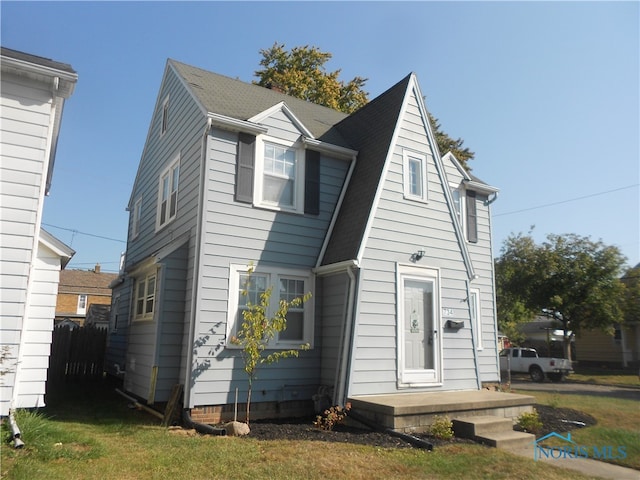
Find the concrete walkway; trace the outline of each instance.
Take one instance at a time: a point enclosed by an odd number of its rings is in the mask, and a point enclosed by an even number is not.
[[[588,476],[606,479],[619,480],[640,480],[640,471],[603,462],[592,459],[580,458],[560,458],[556,459],[543,457],[536,460],[551,465],[577,471]],[[505,448],[503,450],[517,455],[533,459],[534,455],[533,445],[519,448]]]

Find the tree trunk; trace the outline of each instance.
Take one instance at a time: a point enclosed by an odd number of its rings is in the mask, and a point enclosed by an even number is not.
[[[250,415],[250,407],[252,391],[252,382],[253,381],[249,380],[249,385],[247,397],[246,414],[246,424],[249,425]]]

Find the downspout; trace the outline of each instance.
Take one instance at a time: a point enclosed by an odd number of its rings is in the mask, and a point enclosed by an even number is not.
[[[9,424],[11,432],[11,437],[14,444],[14,448],[19,449],[24,447],[24,443],[21,439],[21,433],[19,428],[15,420],[14,414],[14,410],[10,410],[9,415]]]
[[[471,342],[473,351],[474,365],[475,363],[476,381],[478,390],[481,390],[481,385],[479,368],[478,351],[476,344],[476,329],[475,322],[473,322],[473,315],[471,309],[471,303],[470,280],[466,280],[467,303],[468,307],[470,321],[471,337]],[[481,321],[479,318],[477,321]],[[477,300],[479,303],[479,298]]]
[[[190,402],[191,379],[193,359],[193,345],[195,332],[196,322],[198,318],[197,311],[200,284],[199,281],[199,275],[201,260],[202,227],[205,205],[206,176],[207,168],[207,141],[209,133],[212,127],[212,118],[208,117],[206,126],[203,133],[202,144],[202,162],[200,176],[200,184],[199,201],[200,207],[197,215],[194,260],[194,266],[191,301],[191,306],[187,352],[185,364],[185,371],[184,394],[183,406],[186,410]]]
[[[346,400],[346,382],[348,365],[350,364],[351,341],[354,321],[354,311],[355,295],[357,280],[354,270],[358,266],[355,263],[347,267],[346,272],[349,278],[349,287],[344,329],[342,333],[342,349],[339,362],[339,372],[337,382],[337,387],[334,391],[334,395],[333,404],[345,405]]]

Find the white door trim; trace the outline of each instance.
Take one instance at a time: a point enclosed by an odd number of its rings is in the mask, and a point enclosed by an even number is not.
[[[396,269],[396,293],[397,317],[396,321],[397,339],[397,382],[398,388],[404,388],[434,386],[442,386],[442,327],[441,304],[440,273],[439,269],[413,265],[397,264]],[[433,368],[427,369],[409,369],[405,367],[406,351],[405,344],[406,336],[404,327],[405,309],[405,281],[430,282],[433,286],[433,303],[432,308],[433,322],[432,331],[425,335],[433,335],[431,345],[435,350],[433,358]]]

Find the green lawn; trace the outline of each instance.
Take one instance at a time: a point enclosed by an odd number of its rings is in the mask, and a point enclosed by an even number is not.
[[[640,388],[640,378],[637,372],[631,372],[627,370],[584,368],[576,368],[575,372],[568,377],[568,380],[572,382],[600,384],[601,385],[611,385],[627,387],[635,387]]]
[[[368,479],[488,479],[551,480],[588,478],[572,472],[480,445],[452,444],[429,452],[417,449],[388,449],[339,443],[275,441],[259,441],[252,439],[179,434],[159,426],[159,420],[143,412],[127,408],[126,400],[114,393],[112,388],[105,389],[97,386],[91,391],[75,390],[62,397],[48,400],[49,406],[37,413],[19,412],[18,420],[26,447],[14,451],[7,442],[0,443],[1,478],[30,480],[115,479],[161,479],[170,478],[193,479]],[[603,427],[618,430],[611,422],[604,422]],[[7,426],[2,426],[3,439],[8,436]],[[594,441],[601,441],[596,430]],[[617,409],[617,401],[611,407]],[[629,423],[626,418],[620,424]]]

